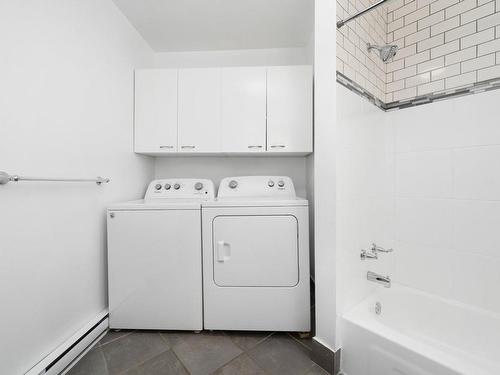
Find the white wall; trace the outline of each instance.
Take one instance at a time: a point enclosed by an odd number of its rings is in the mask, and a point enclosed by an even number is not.
[[[311,51],[306,47],[302,48],[285,48],[263,49],[239,50],[207,51],[183,52],[164,52],[155,54],[155,67],[163,68],[180,67],[186,68],[191,67],[207,67],[230,66],[255,66],[278,65],[294,65],[309,64],[311,61]]]
[[[317,0],[315,5],[314,68],[315,73],[314,86],[314,95],[315,99],[314,110],[315,123],[314,186],[315,255],[316,314],[316,334],[314,339],[334,351],[336,347],[336,257],[336,224],[335,220],[336,200],[336,181],[335,160],[336,156],[335,113],[336,109],[335,74],[335,22],[335,5],[333,1],[325,0]]]
[[[291,177],[295,185],[297,195],[304,197],[308,196],[306,189],[306,157],[166,157],[164,158],[157,158],[156,162],[155,171],[156,178],[186,177],[207,178],[212,179],[217,187],[222,178],[232,176],[257,175],[282,175]]]
[[[0,30],[2,49],[0,61],[0,141],[0,169],[13,173],[38,176],[82,177],[107,176],[113,181],[108,185],[99,187],[91,183],[53,183],[19,182],[0,187],[0,298],[1,302],[0,317],[0,374],[22,374],[106,307],[105,207],[109,202],[141,197],[146,184],[153,175],[153,160],[132,154],[133,98],[133,67],[151,64],[152,52],[110,0],[46,0],[0,1]]]

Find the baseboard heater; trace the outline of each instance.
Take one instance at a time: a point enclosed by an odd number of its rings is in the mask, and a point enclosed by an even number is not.
[[[108,315],[108,311],[104,311],[83,327],[70,338],[43,359],[28,371],[24,375],[56,375],[65,373],[84,355],[90,350],[93,346],[107,331],[109,326]]]

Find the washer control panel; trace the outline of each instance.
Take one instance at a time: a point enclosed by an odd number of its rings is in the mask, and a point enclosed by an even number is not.
[[[174,179],[161,179],[152,181],[149,185],[145,195],[145,200],[160,199],[188,199],[192,198],[196,199],[213,200],[215,196],[215,189],[212,180],[201,179],[172,178]]]
[[[294,185],[290,177],[283,176],[242,176],[238,177],[229,177],[222,180],[219,187],[218,198],[237,197],[264,197],[290,199],[296,198]]]

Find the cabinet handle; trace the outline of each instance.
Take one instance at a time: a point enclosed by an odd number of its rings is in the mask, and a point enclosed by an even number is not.
[[[284,148],[287,146],[283,145],[272,145],[269,147],[274,148]]]
[[[263,147],[262,145],[249,145],[248,147],[249,149],[253,149],[257,148],[259,149]]]
[[[170,145],[160,145],[159,148],[162,149],[173,149],[174,147]]]
[[[183,149],[195,149],[195,146],[193,145],[185,145],[180,147]]]

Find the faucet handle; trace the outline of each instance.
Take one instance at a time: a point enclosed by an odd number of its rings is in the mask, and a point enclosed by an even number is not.
[[[362,249],[360,254],[360,258],[362,261],[368,259],[378,259],[378,257],[377,253],[370,251],[365,250],[367,249]]]
[[[393,252],[393,250],[392,248],[386,249],[376,245],[375,243],[372,243],[371,251],[375,253],[381,252],[384,253],[388,253]]]

